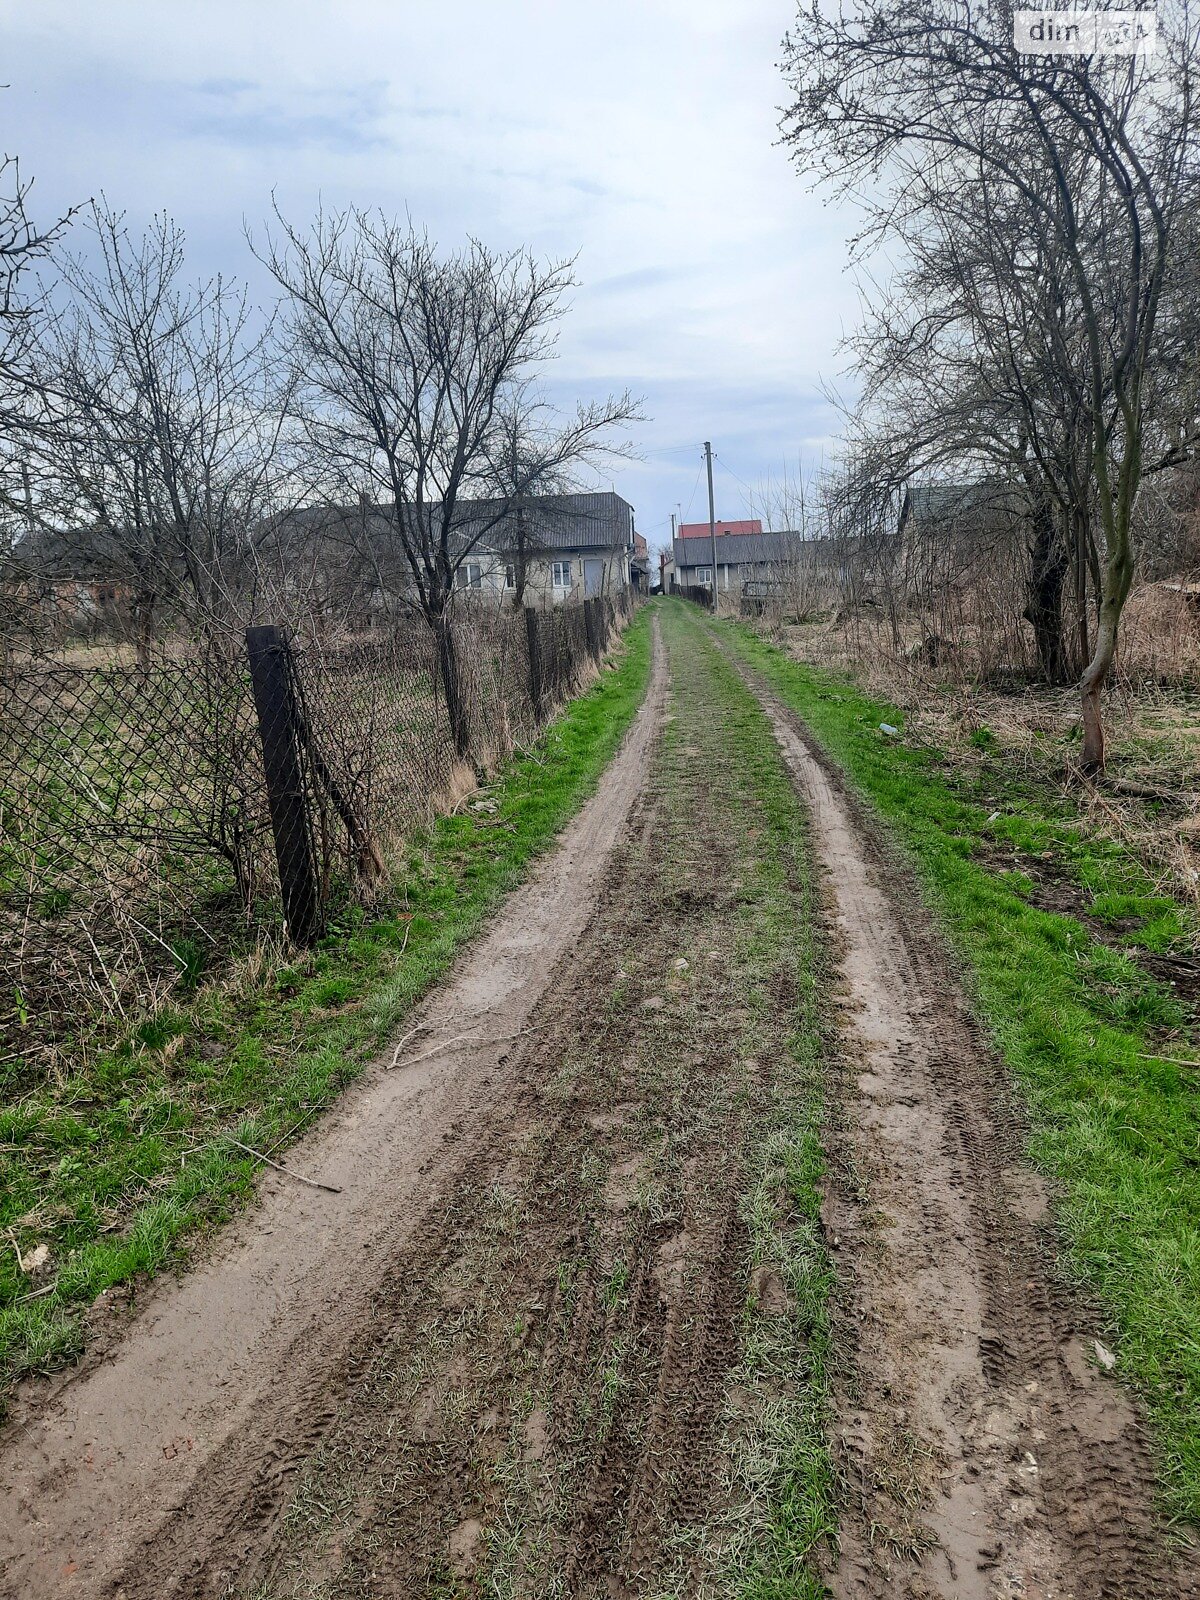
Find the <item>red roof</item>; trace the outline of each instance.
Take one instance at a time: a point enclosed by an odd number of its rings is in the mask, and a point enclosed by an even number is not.
[[[737,534],[735,535],[749,534],[760,535],[762,531],[762,522],[758,518],[735,521],[716,521],[715,526],[716,535]],[[682,538],[695,537],[708,537],[710,532],[709,523],[680,524],[678,536]]]

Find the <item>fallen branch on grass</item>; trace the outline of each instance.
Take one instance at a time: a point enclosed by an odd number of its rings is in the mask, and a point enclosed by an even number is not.
[[[311,1179],[273,1160],[269,1156],[246,1145],[237,1139],[227,1135],[229,1142],[249,1155],[288,1176],[306,1185],[332,1193],[342,1193],[341,1188]]]
[[[34,1299],[40,1298],[50,1294],[57,1288],[57,1279],[55,1281],[39,1289],[31,1291],[17,1297],[13,1304],[18,1306]]]
[[[1110,779],[1110,786],[1119,793],[1186,807],[1191,803],[1191,798],[1177,790],[1169,790],[1138,780],[1123,778]]]

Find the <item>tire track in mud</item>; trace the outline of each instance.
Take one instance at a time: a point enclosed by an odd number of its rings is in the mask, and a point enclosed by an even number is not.
[[[1130,1398],[1094,1361],[1089,1312],[1056,1276],[1047,1185],[1021,1161],[1022,1132],[1004,1069],[974,1021],[917,887],[796,717],[750,667],[725,651],[767,714],[798,791],[809,807],[841,955],[846,1061],[844,1124],[831,1138],[831,1184],[823,1216],[842,1288],[838,1331],[853,1370],[838,1398],[837,1446],[846,1487],[839,1561],[828,1579],[838,1600],[1158,1600],[1200,1594],[1196,1560],[1171,1556],[1154,1511],[1154,1460]]]
[[[656,620],[652,680],[646,701],[592,798],[415,1016],[417,1065],[370,1069],[289,1153],[289,1164],[341,1187],[339,1195],[300,1190],[286,1178],[265,1178],[256,1207],[228,1228],[209,1257],[180,1281],[159,1280],[112,1353],[19,1398],[0,1446],[0,1593],[21,1600],[45,1596],[205,1594],[221,1592],[225,1574],[271,1536],[301,1466],[336,1420],[341,1397],[366,1367],[396,1293],[419,1221],[449,1200],[458,1146],[470,1145],[472,1125],[503,1101],[513,1062],[508,1040],[524,1030],[558,959],[581,935],[599,895],[602,873],[643,783],[666,703],[666,658]]]

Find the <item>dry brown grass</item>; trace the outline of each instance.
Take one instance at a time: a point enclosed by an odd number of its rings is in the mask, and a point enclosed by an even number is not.
[[[921,652],[922,630],[915,620],[905,623],[898,652],[883,616],[776,626],[775,635],[795,658],[851,676],[872,694],[903,710],[908,738],[935,748],[963,766],[978,764],[985,746],[991,762],[1054,787],[1075,805],[1084,833],[1117,840],[1143,863],[1160,892],[1200,905],[1200,604],[1162,585],[1144,585],[1128,601],[1119,669],[1106,701],[1109,770],[1099,786],[1082,778],[1078,770],[1079,700],[1074,687],[1050,688],[1015,674],[986,682],[978,671],[979,651],[969,629],[934,666]]]

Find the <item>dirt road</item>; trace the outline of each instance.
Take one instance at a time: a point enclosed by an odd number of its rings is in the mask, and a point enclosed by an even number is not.
[[[200,1269],[156,1289],[112,1355],[24,1404],[0,1443],[0,1567],[6,1596],[298,1596],[606,1595],[824,1592],[803,1567],[832,1490],[825,1431],[844,1479],[841,1552],[825,1575],[834,1596],[1084,1599],[1192,1594],[1193,1578],[1171,1570],[1151,1514],[1151,1464],[1130,1406],[1090,1358],[1086,1322],[1052,1278],[1044,1195],[1019,1160],[1020,1131],[931,930],[785,712],[761,692],[769,722],[698,622],[669,615],[647,704],[592,801],[412,1025],[395,1063],[374,1068],[286,1159],[342,1193],[315,1192],[279,1176]],[[823,1311],[831,1256],[837,1270],[832,1327]],[[816,1218],[822,1132],[831,1174]]]

